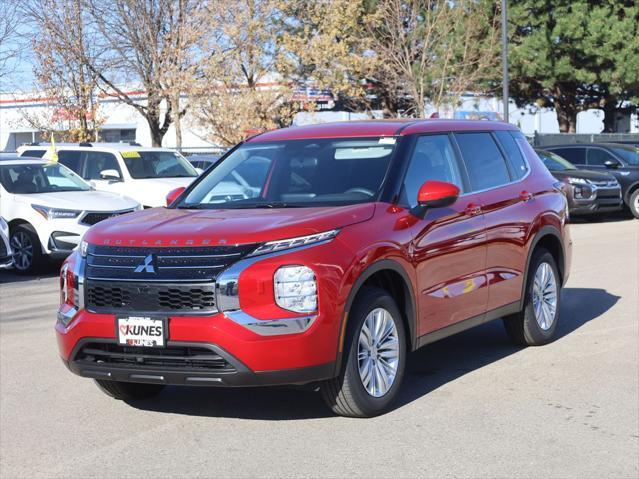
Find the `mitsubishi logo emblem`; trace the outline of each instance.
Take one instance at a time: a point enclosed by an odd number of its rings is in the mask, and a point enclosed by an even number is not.
[[[143,273],[141,272],[150,273],[155,273],[154,263],[154,259],[152,254],[150,254],[145,257],[143,262],[137,266],[135,270],[133,271],[136,273]]]

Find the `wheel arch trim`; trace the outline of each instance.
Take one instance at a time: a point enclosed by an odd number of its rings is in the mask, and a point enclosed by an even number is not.
[[[350,290],[348,295],[340,322],[337,348],[336,367],[335,375],[339,374],[341,367],[344,345],[346,328],[348,323],[349,315],[354,301],[365,282],[377,273],[385,270],[389,270],[400,275],[403,280],[402,286],[409,296],[405,300],[406,305],[397,305],[405,312],[408,329],[407,333],[410,340],[410,350],[416,349],[417,345],[417,305],[415,293],[413,289],[412,282],[408,273],[404,267],[396,260],[386,258],[377,261],[371,264],[360,273]]]

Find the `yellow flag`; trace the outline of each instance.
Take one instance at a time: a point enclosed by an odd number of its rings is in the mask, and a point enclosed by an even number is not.
[[[46,154],[46,158],[49,160],[49,164],[57,163],[58,161],[58,155],[55,146],[55,142],[53,133],[51,133],[51,144]]]

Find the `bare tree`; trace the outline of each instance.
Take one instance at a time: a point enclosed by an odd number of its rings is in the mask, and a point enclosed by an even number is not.
[[[367,31],[372,41],[371,46],[388,76],[396,76],[396,80],[411,97],[415,116],[424,117],[427,99],[437,108],[447,103],[454,104],[464,92],[479,87],[495,75],[498,56],[497,44],[499,32],[497,20],[499,12],[495,9],[494,2],[471,0],[461,0],[453,2],[446,0],[382,0],[367,22]]]
[[[31,0],[23,4],[22,11],[38,33],[31,40],[34,60],[34,74],[36,85],[42,90],[42,94],[49,107],[43,114],[38,115],[23,113],[28,123],[33,127],[47,131],[63,132],[64,139],[71,141],[89,141],[97,139],[98,128],[102,122],[98,111],[97,92],[97,75],[81,59],[85,58],[92,59],[100,55],[96,48],[95,37],[90,34],[87,27],[88,19],[83,10],[82,0]]]
[[[106,53],[95,59],[87,58],[83,59],[90,70],[96,74],[99,86],[106,94],[114,96],[137,110],[146,120],[149,125],[153,146],[161,146],[163,138],[171,124],[185,114],[185,107],[180,104],[179,95],[190,92],[199,60],[199,43],[206,31],[202,16],[206,3],[196,0],[85,0]],[[141,102],[136,99],[139,92],[130,93],[123,84],[137,82],[144,91],[147,101]]]
[[[223,145],[233,145],[253,132],[289,125],[297,106],[290,101],[291,88],[286,78],[276,72],[281,51],[278,41],[280,30],[278,22],[281,1],[277,0],[239,0],[231,2],[218,0],[209,4],[208,26],[210,35],[206,50],[208,57],[204,65],[204,76],[198,92],[192,100],[195,119],[206,129],[208,138]]]
[[[2,83],[5,77],[13,72],[13,62],[18,58],[20,50],[17,41],[19,36],[19,32],[18,28],[20,20],[18,8],[18,2],[15,0],[4,0],[2,8],[0,10],[0,83]]]

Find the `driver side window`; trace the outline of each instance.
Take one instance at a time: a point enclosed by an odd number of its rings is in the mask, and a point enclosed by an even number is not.
[[[456,157],[448,135],[426,135],[418,138],[408,166],[401,193],[400,202],[414,208],[417,204],[417,196],[419,189],[425,181],[431,180],[448,182],[457,185],[462,192],[464,190],[462,177]]]

